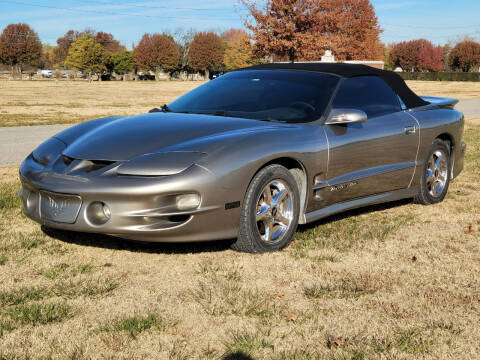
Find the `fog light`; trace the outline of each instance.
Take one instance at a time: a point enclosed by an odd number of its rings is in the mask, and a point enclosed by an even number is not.
[[[33,214],[37,210],[39,199],[38,194],[34,192],[25,192],[26,200],[24,204],[28,213]]]
[[[106,223],[111,217],[111,213],[110,209],[107,205],[102,202],[92,202],[88,207],[86,213],[88,219],[92,224],[97,225],[102,225]]]
[[[176,196],[176,207],[180,210],[189,210],[197,208],[200,204],[200,196],[197,194],[183,194],[185,195],[180,195]]]

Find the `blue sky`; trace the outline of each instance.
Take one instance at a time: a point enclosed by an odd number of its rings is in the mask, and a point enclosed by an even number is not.
[[[10,23],[25,22],[32,26],[39,34],[43,42],[55,44],[56,39],[70,29],[82,30],[88,27],[96,30],[110,32],[130,49],[132,42],[138,42],[144,32],[154,32],[173,31],[178,28],[192,28],[198,30],[222,30],[234,27],[242,27],[246,13],[245,9],[238,5],[238,0],[165,0],[153,1],[131,0],[0,0],[0,30]],[[371,0],[383,29],[382,40],[387,43],[423,37],[437,44],[443,44],[465,34],[480,39],[480,0],[404,0]]]

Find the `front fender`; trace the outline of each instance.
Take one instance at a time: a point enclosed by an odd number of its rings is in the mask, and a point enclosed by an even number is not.
[[[317,125],[300,125],[287,128],[275,128],[262,130],[251,134],[245,134],[234,141],[229,142],[229,146],[221,151],[208,152],[208,156],[201,159],[198,164],[222,179],[220,183],[223,188],[237,193],[239,200],[243,199],[246,190],[255,173],[266,164],[279,159],[289,158],[299,162],[306,171],[307,182],[310,191],[314,176],[323,177],[328,163],[328,148],[325,134],[322,127]]]

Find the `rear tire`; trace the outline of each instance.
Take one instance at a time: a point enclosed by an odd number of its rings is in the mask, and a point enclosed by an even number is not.
[[[260,253],[276,251],[281,249],[288,245],[292,240],[298,224],[300,201],[299,191],[294,177],[285,167],[278,165],[269,165],[258,172],[248,187],[243,203],[240,219],[238,239],[232,244],[232,249],[243,252],[254,253]]]
[[[414,199],[416,203],[427,205],[442,202],[447,193],[451,177],[451,167],[450,148],[449,144],[437,138],[433,143],[426,160],[423,170],[422,176],[420,180],[420,187],[419,192]]]

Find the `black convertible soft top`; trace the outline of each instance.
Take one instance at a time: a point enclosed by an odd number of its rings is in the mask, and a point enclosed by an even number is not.
[[[376,76],[380,77],[392,88],[394,92],[400,96],[407,108],[413,108],[430,104],[417,95],[408,87],[403,79],[395,72],[383,70],[364,65],[343,63],[268,63],[252,66],[241,70],[292,70],[318,72],[334,74],[344,78],[349,78],[361,76]]]

